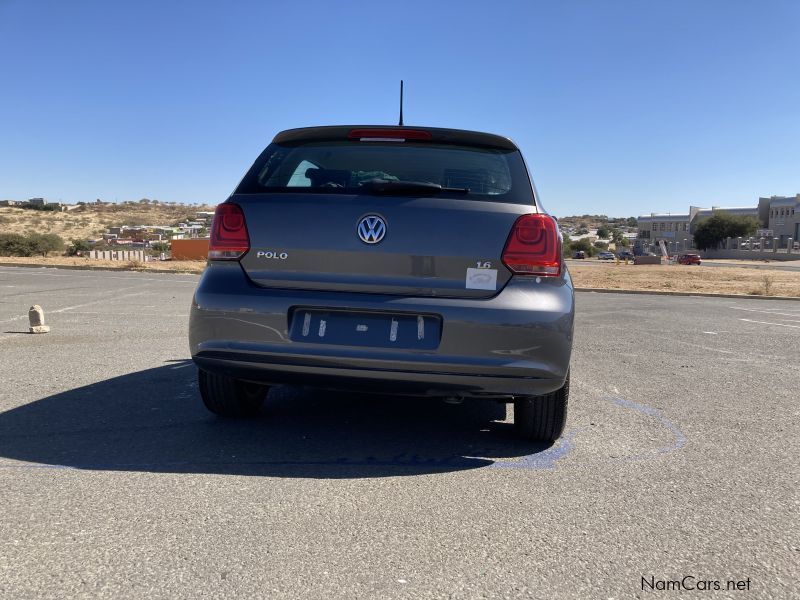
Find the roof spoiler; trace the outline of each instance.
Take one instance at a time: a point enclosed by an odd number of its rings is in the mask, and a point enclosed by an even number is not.
[[[424,131],[430,133],[431,137],[428,142],[435,143],[483,147],[510,150],[518,150],[516,144],[508,138],[488,133],[454,129],[419,127],[405,127],[378,125],[343,125],[341,126],[326,126],[291,129],[279,132],[273,139],[273,143],[292,143],[316,141],[343,141],[351,139],[350,134],[352,130],[368,130],[377,132],[383,129],[395,132],[407,129],[415,132]]]

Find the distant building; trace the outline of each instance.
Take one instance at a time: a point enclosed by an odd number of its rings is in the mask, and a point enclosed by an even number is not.
[[[648,216],[639,216],[638,221],[638,229],[635,246],[642,251],[651,250],[663,240],[669,249],[684,249],[691,246],[691,230],[690,225],[692,217],[691,213],[684,214],[652,213]]]
[[[652,251],[657,248],[660,241],[664,241],[669,251],[679,251],[694,247],[693,234],[699,224],[717,213],[723,213],[731,215],[752,217],[758,221],[766,237],[779,239],[779,246],[784,247],[790,238],[796,241],[800,235],[800,193],[793,197],[775,196],[760,199],[757,206],[735,207],[713,206],[709,208],[690,206],[688,214],[679,215],[652,213],[648,216],[639,216],[638,221],[638,230],[635,243],[636,248],[641,251]]]
[[[779,238],[779,244],[784,247],[790,237],[796,242],[800,237],[800,193],[793,197],[777,196],[759,199],[759,208],[763,210],[767,227],[773,237]]]
[[[703,209],[696,207],[692,207],[689,209],[696,209],[692,219],[694,225],[695,225],[719,212],[723,212],[730,215],[739,216],[747,216],[752,217],[760,221],[759,210],[759,206],[749,207],[726,207],[714,206],[709,209]]]

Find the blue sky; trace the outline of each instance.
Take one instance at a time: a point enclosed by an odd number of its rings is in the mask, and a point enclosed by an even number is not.
[[[556,215],[595,213],[629,216],[656,211],[686,212],[688,205],[752,205],[760,195],[800,193],[800,2],[673,1],[491,2],[254,2],[70,1],[0,0],[0,199],[40,196],[63,201],[159,199],[165,201],[217,203],[224,200],[260,151],[278,130],[305,125],[396,122],[398,81],[406,79],[406,124],[476,129],[507,135],[521,145],[545,206]]]

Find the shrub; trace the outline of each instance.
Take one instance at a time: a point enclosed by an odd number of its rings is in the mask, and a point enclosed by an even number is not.
[[[27,235],[13,234],[0,234],[0,255],[7,256],[16,256],[29,257],[38,254],[45,256],[52,251],[60,251],[64,249],[64,241],[58,236],[54,234],[40,234],[36,233]]]
[[[592,245],[587,239],[582,239],[577,241],[573,241],[565,240],[564,245],[564,250],[563,252],[564,256],[571,257],[574,252],[579,251],[584,251],[587,256],[592,256],[596,253],[596,249]]]
[[[32,210],[49,212],[56,211],[60,211],[60,206],[52,204],[38,205],[33,205],[29,203],[25,203],[21,205],[20,204],[21,208]]]
[[[774,278],[768,275],[764,275],[762,280],[763,282],[763,295],[768,296],[773,295],[773,288]]]
[[[27,237],[32,243],[36,253],[39,253],[46,257],[48,253],[57,251],[60,252],[64,250],[65,246],[64,240],[56,234],[47,233],[49,234],[31,234]]]
[[[67,249],[67,256],[74,256],[81,252],[86,252],[92,249],[91,245],[85,240],[80,240],[72,239],[70,245]]]
[[[19,234],[11,233],[0,234],[0,255],[5,256],[34,256],[35,250],[27,237]]]

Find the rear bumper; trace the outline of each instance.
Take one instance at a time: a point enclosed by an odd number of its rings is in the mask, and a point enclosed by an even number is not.
[[[568,274],[557,280],[512,280],[495,298],[485,299],[410,298],[364,294],[265,289],[251,283],[237,263],[211,263],[203,276],[192,303],[190,322],[190,347],[193,360],[200,368],[248,380],[271,384],[288,383],[336,389],[378,390],[427,395],[505,396],[546,394],[562,386],[568,370],[572,343],[574,308],[572,285]],[[428,351],[302,343],[289,339],[289,315],[297,306],[441,315],[443,323],[439,347]]]
[[[321,366],[297,359],[287,361],[256,354],[205,351],[194,357],[194,362],[202,369],[250,381],[272,384],[284,384],[303,385],[328,389],[388,392],[413,395],[436,396],[446,395],[499,397],[549,393],[562,386],[563,380],[512,376],[502,377],[446,372],[404,371],[394,369]]]

